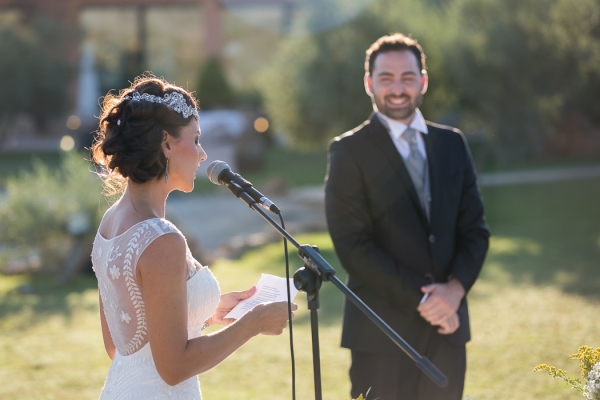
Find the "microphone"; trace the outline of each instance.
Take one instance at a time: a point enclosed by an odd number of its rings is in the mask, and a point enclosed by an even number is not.
[[[217,160],[210,163],[207,169],[207,176],[211,182],[217,185],[225,185],[238,197],[240,197],[240,192],[246,192],[253,200],[264,208],[276,214],[280,214],[280,210],[274,203],[253,187],[251,183],[243,178],[242,176],[232,171],[228,164],[223,161]]]

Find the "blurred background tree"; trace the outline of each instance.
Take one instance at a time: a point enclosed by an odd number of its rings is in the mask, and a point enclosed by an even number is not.
[[[332,137],[352,128],[364,120],[370,109],[370,100],[365,96],[362,82],[364,51],[372,39],[386,33],[386,29],[378,24],[371,14],[366,14],[343,26],[311,36],[293,37],[284,44],[272,63],[262,75],[262,90],[266,108],[280,131],[288,138],[295,147],[306,149],[313,149],[321,147]]]
[[[200,104],[201,109],[228,108],[232,108],[236,102],[236,96],[225,75],[221,62],[216,58],[212,58],[202,68],[199,76],[197,94]]]
[[[69,93],[72,88],[67,82],[72,82],[77,70],[77,65],[72,56],[72,52],[78,41],[79,33],[75,30],[46,17],[36,17],[27,24],[0,29],[0,145],[10,125],[20,113],[27,113],[34,117],[41,131],[49,120],[67,112],[72,106]]]
[[[543,156],[549,139],[556,134],[555,124],[571,110],[579,109],[582,117],[593,120],[598,101],[591,98],[591,92],[598,93],[597,73],[600,64],[599,7],[598,0],[543,0],[532,2],[513,0],[456,0],[448,10],[448,14],[458,28],[445,47],[445,65],[459,92],[461,109],[472,115],[483,128],[494,145],[496,156],[502,161]]]

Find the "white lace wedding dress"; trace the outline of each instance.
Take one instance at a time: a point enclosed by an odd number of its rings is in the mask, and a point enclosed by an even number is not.
[[[100,397],[101,400],[125,399],[201,399],[200,387],[197,377],[193,377],[173,387],[164,382],[156,370],[147,333],[144,304],[142,297],[143,288],[139,285],[136,276],[136,265],[142,253],[153,240],[167,233],[182,233],[171,223],[163,219],[156,218],[143,221],[133,226],[121,235],[108,239],[97,233],[92,252],[93,267],[97,277],[104,312],[111,336],[116,348],[116,353]],[[188,247],[187,252],[188,273],[187,288],[188,314],[188,339],[198,337],[205,321],[214,313],[220,299],[220,291],[217,281],[207,267],[202,267],[192,256]]]

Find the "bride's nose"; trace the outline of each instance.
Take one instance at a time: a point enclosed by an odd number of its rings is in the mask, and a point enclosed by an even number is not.
[[[207,155],[201,145],[199,148],[199,162],[202,162],[206,160],[207,159]]]

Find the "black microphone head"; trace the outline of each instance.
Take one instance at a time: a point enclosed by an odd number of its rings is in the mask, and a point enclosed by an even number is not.
[[[223,161],[219,160],[215,160],[209,164],[208,168],[206,173],[209,180],[213,183],[217,185],[223,185],[219,180],[219,176],[223,171],[227,170],[231,170],[228,164]]]

